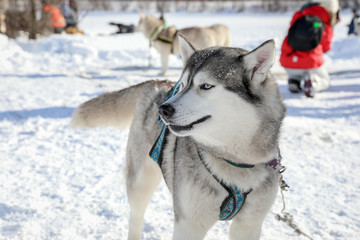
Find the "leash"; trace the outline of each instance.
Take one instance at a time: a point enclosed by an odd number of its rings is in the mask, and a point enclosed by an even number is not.
[[[247,192],[241,191],[237,186],[233,184],[229,186],[225,184],[214,174],[211,171],[204,161],[202,155],[198,149],[198,153],[201,160],[205,167],[208,171],[215,179],[217,181],[228,191],[229,195],[223,202],[220,208],[220,220],[231,220],[241,209],[246,200],[246,196],[253,190],[251,189]],[[274,158],[265,164],[267,166],[272,168],[277,171],[281,174],[285,171],[286,168],[281,164],[281,155],[279,150],[278,158]],[[256,166],[254,165],[246,164],[242,164],[236,163],[226,159],[223,160],[233,166],[241,168],[252,168]],[[282,184],[281,187],[284,188],[289,185],[283,180],[281,175],[281,180]]]
[[[231,185],[229,186],[225,184],[215,175],[211,171],[204,161],[202,155],[198,149],[198,153],[201,161],[204,165],[207,170],[214,178],[218,182],[219,182],[229,194],[225,199],[221,205],[220,208],[219,220],[229,220],[233,219],[241,209],[245,202],[247,195],[253,190],[251,189],[246,192],[242,191],[235,185]],[[283,191],[287,191],[289,187],[287,183],[283,179],[282,173],[287,169],[280,163],[282,158],[279,149],[279,156],[269,161],[266,165],[276,170],[281,174],[279,183],[283,206],[282,211],[278,214],[274,214],[276,219],[283,222],[287,223],[290,227],[294,229],[297,234],[303,235],[311,240],[313,240],[310,236],[304,233],[297,225],[293,223],[293,216],[289,213],[285,211],[285,199]],[[162,124],[160,133],[157,139],[151,149],[149,153],[150,157],[161,167],[162,163],[162,148],[166,143],[166,137],[169,131],[159,116],[158,122]],[[256,165],[242,164],[236,163],[226,159],[224,159],[227,163],[233,166],[241,168],[252,168]],[[180,79],[175,85],[168,96],[166,100],[174,96],[178,92],[178,88],[180,84]]]
[[[272,212],[272,214],[274,214],[276,220],[281,221],[285,223],[295,231],[299,236],[302,235],[306,237],[311,240],[314,240],[310,236],[302,231],[294,222],[294,216],[289,213],[285,211],[286,206],[285,201],[284,191],[287,191],[289,187],[290,188],[283,178],[283,172],[287,169],[284,167],[280,169],[278,169],[280,176],[279,184],[282,201],[282,209],[280,213],[276,214]],[[281,160],[281,155],[280,158]]]

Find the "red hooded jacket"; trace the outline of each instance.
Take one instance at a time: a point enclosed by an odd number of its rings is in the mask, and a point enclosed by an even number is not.
[[[282,66],[286,68],[297,69],[306,69],[317,68],[323,65],[324,62],[323,53],[327,52],[331,47],[331,41],[333,37],[333,30],[330,24],[330,17],[328,12],[322,7],[318,5],[313,5],[295,13],[291,21],[290,28],[298,18],[307,15],[314,15],[319,17],[325,23],[325,27],[320,44],[313,50],[304,52],[300,51],[294,51],[288,43],[286,36],[282,44],[281,51],[280,62]]]

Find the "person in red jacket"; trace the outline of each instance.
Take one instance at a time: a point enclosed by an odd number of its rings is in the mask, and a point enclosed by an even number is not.
[[[50,14],[51,18],[51,23],[55,33],[61,33],[64,29],[66,25],[66,23],[65,19],[60,10],[60,9],[53,5],[48,5],[44,6],[44,11],[49,14]]]
[[[322,20],[323,27],[322,36],[320,36],[318,45],[313,49],[309,51],[304,51],[294,50],[290,45],[288,39],[289,35],[285,37],[281,49],[280,63],[285,69],[288,75],[288,87],[291,92],[296,93],[301,92],[301,81],[304,85],[304,92],[307,97],[313,97],[315,92],[326,90],[330,85],[330,77],[323,65],[324,61],[323,54],[330,50],[333,36],[333,27],[339,20],[339,4],[338,0],[318,0],[303,6],[301,10],[296,12],[293,16],[291,21],[289,30],[299,18],[309,15],[316,16]]]

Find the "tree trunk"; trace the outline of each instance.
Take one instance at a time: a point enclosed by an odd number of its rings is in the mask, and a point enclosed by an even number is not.
[[[30,7],[29,5],[30,17],[31,18],[30,20],[31,24],[29,34],[29,38],[32,39],[36,39],[37,32],[37,28],[36,11],[36,0],[30,0]]]
[[[6,13],[9,7],[9,5],[8,0],[0,0],[0,33],[6,33]]]

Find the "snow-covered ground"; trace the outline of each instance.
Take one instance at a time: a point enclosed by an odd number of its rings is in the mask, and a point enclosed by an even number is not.
[[[81,103],[102,93],[123,88],[150,79],[161,78],[155,75],[160,71],[160,58],[154,50],[150,51],[153,69],[146,70],[149,54],[147,41],[140,33],[111,36],[115,29],[107,24],[111,21],[126,23],[137,23],[138,15],[134,13],[98,13],[90,13],[79,26],[87,33],[83,36],[58,35],[33,41],[19,39],[15,41],[0,35],[0,239],[126,239],[129,214],[123,172],[128,130],[111,129],[73,130],[68,126],[72,112]],[[281,144],[283,163],[288,167],[284,177],[291,188],[285,194],[287,211],[294,215],[295,223],[306,233],[315,239],[360,239],[360,38],[346,36],[347,26],[350,20],[350,12],[345,11],[342,22],[336,26],[333,48],[326,56],[326,66],[331,74],[331,89],[309,100],[301,95],[292,95],[287,90],[284,72],[277,60],[273,68],[287,107],[287,115],[282,129]],[[205,26],[214,23],[228,24],[232,32],[234,46],[250,49],[273,37],[276,41],[278,56],[283,37],[287,30],[291,14],[243,14],[174,13],[167,15],[168,22],[179,27],[195,25]],[[146,213],[143,239],[171,239],[173,217],[171,199],[163,182],[153,197]],[[272,240],[287,239],[306,239],[297,235],[288,226],[276,220],[270,212],[263,226],[262,239]],[[207,239],[227,239],[229,222],[218,222],[208,234]],[[181,71],[181,61],[173,55],[170,60],[170,70],[167,78],[176,81]],[[280,193],[272,210],[277,213],[282,209]]]

